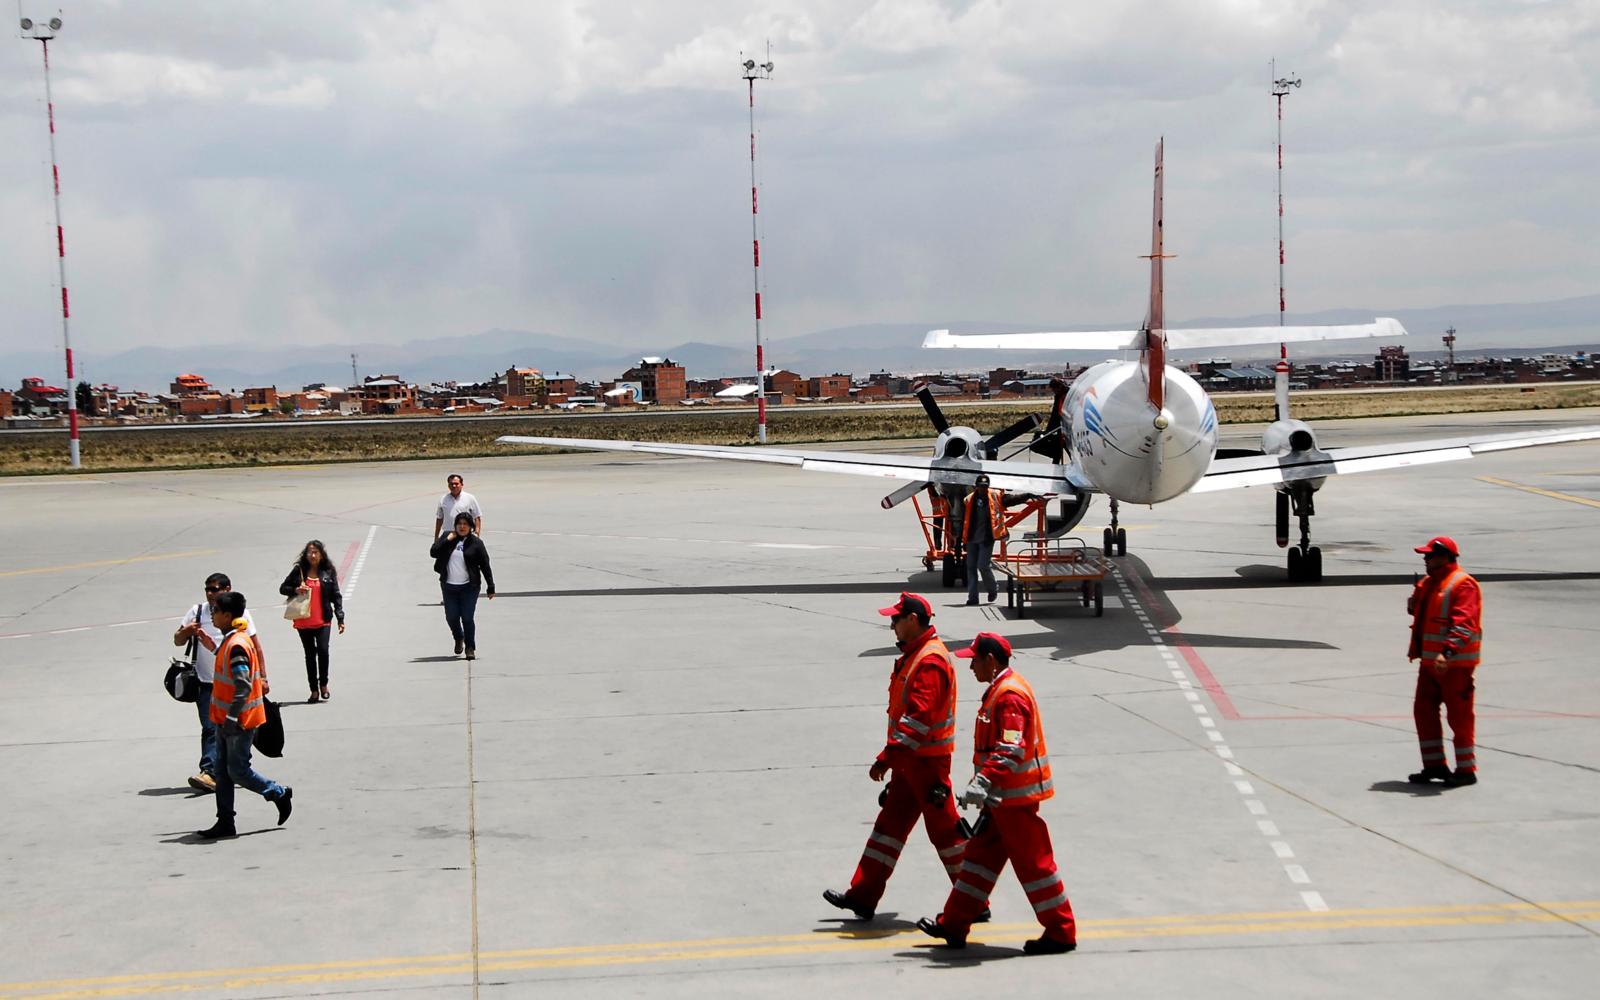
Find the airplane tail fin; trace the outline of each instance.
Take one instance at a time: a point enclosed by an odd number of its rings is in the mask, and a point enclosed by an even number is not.
[[[1149,403],[1158,413],[1164,409],[1165,372],[1166,367],[1163,292],[1163,159],[1164,139],[1158,141],[1155,152],[1151,260],[1151,277],[1148,310],[1144,326],[1146,342],[1141,353],[1141,361],[1147,382]]]

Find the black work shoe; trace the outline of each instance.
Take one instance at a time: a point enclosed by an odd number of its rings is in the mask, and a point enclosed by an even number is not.
[[[871,906],[864,906],[849,899],[847,893],[830,889],[824,891],[823,897],[826,902],[838,908],[852,911],[857,919],[865,921],[872,920],[875,914],[875,908]]]
[[[235,837],[237,833],[234,823],[219,821],[210,828],[196,832],[196,835],[206,840]]]
[[[919,919],[916,925],[918,929],[930,936],[946,942],[944,946],[950,949],[963,949],[966,945],[966,938],[964,934],[958,936],[942,925],[937,918],[924,917]]]
[[[1028,955],[1048,955],[1069,953],[1076,949],[1076,941],[1061,941],[1045,935],[1038,938],[1025,941],[1023,952]]]
[[[997,590],[991,589],[986,596],[989,603],[994,603],[997,599]]]
[[[979,602],[978,602],[976,598],[971,598],[966,601],[964,606],[977,606]]]
[[[464,648],[464,640],[457,638],[454,643],[454,649],[455,655],[461,655]]]
[[[476,651],[474,647],[465,647],[465,658],[470,661],[475,659],[476,655]]]
[[[1448,787],[1457,787],[1475,785],[1478,781],[1475,771],[1458,770],[1446,776],[1445,783]]]
[[[974,917],[974,923],[988,923],[991,919],[991,911],[990,907],[986,906]]]
[[[278,811],[278,825],[283,825],[289,817],[292,811],[292,798],[293,792],[292,788],[285,786],[280,796],[272,800]]]
[[[1426,765],[1421,771],[1408,775],[1408,782],[1414,784],[1425,784],[1433,780],[1443,781],[1448,783],[1452,776],[1448,768],[1440,765]]]

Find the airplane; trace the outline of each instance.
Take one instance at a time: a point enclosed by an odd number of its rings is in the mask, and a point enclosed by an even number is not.
[[[1600,439],[1600,426],[1322,449],[1311,426],[1289,416],[1288,365],[1280,360],[1277,370],[1276,417],[1264,430],[1259,451],[1218,451],[1218,422],[1214,404],[1193,377],[1167,363],[1168,350],[1406,335],[1399,321],[1382,316],[1364,325],[1165,329],[1163,289],[1163,165],[1163,141],[1157,141],[1155,156],[1150,288],[1146,319],[1138,330],[955,335],[946,330],[929,331],[922,346],[932,349],[1137,350],[1138,359],[1105,361],[1084,371],[1067,386],[1057,382],[1054,404],[1042,430],[1032,415],[990,436],[947,422],[926,386],[918,394],[938,434],[930,457],[568,438],[501,436],[497,442],[789,465],[811,470],[908,480],[881,501],[891,508],[931,486],[959,503],[982,473],[996,490],[1061,500],[1061,514],[1048,519],[1044,537],[1059,537],[1080,523],[1097,493],[1109,500],[1110,524],[1101,535],[1105,555],[1126,555],[1126,531],[1119,523],[1119,504],[1156,505],[1188,493],[1257,486],[1274,487],[1277,545],[1287,550],[1287,578],[1296,583],[1322,579],[1321,550],[1310,542],[1313,497],[1331,476],[1451,461],[1500,450]],[[1036,433],[1024,448],[1049,460],[1040,462],[999,457],[1001,448],[1032,429]],[[1300,541],[1289,546],[1290,513],[1299,521]]]

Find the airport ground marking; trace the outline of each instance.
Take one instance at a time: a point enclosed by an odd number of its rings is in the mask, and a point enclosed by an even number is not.
[[[378,526],[372,524],[363,543],[352,543],[351,548],[346,554],[343,570],[348,582],[342,592],[345,600],[353,597],[372,546]],[[350,561],[354,556],[354,565],[352,570]]]
[[[1239,717],[1231,702],[1173,624],[1163,633],[1152,619],[1140,598],[1153,603],[1154,597],[1139,576],[1131,570],[1125,575],[1120,567],[1113,565],[1111,571],[1121,593],[1124,606],[1130,609],[1191,709],[1206,738],[1223,763],[1224,769],[1248,813],[1257,819],[1257,829],[1268,841],[1268,845],[1292,885],[1297,886],[1302,903],[1312,912],[1327,912],[1329,907],[1303,866],[1295,858],[1295,852],[1276,825],[1268,817],[1268,809],[1244,774],[1215,719],[1194,688],[1195,678],[1204,687],[1225,720],[1235,720]],[[1191,669],[1187,672],[1172,655],[1167,638],[1170,633]]]
[[[1478,481],[1490,484],[1518,490],[1545,497],[1569,502],[1600,509],[1600,500],[1573,495],[1489,476],[1478,476]]]
[[[1080,942],[1274,935],[1339,931],[1561,924],[1600,918],[1600,899],[1539,903],[1521,902],[1370,908],[1316,912],[1277,911],[1105,918],[1078,921]],[[464,976],[471,970],[470,956],[463,952],[364,959],[0,983],[0,998],[75,1000],[92,997],[145,995],[372,980]],[[524,948],[482,953],[484,971],[519,971],[837,953],[933,947],[933,943],[911,928],[877,928],[867,925],[824,932]],[[1035,922],[980,925],[971,940],[978,943],[1018,943],[1038,933]]]
[[[215,554],[218,550],[213,548],[155,555],[136,556],[120,559],[105,560],[5,571],[0,571],[0,577],[10,577],[114,566],[142,562],[168,560]]]

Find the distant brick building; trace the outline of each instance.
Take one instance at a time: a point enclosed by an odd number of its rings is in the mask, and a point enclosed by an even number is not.
[[[209,393],[214,391],[208,381],[198,374],[188,373],[178,374],[170,386],[170,394],[177,396],[190,395],[204,393]]]
[[[1375,358],[1375,380],[1387,382],[1406,382],[1410,374],[1410,361],[1406,349],[1401,346],[1386,346],[1380,348]]]
[[[40,378],[31,377],[22,379],[21,385],[14,395],[13,405],[32,414],[49,414],[65,410],[67,403],[67,393],[65,389],[47,384]]]
[[[6,390],[0,390],[0,420],[9,419],[14,416],[13,397],[13,392]]]
[[[506,401],[508,405],[529,405],[541,407],[547,405],[548,393],[546,380],[539,369],[512,367],[507,369],[504,376]],[[512,403],[513,398],[518,400],[517,404]]]
[[[274,385],[266,387],[253,387],[242,390],[242,403],[245,411],[276,412],[279,406],[279,395]]]
[[[638,366],[624,373],[621,381],[638,382],[642,391],[642,401],[653,403],[675,403],[687,398],[685,369],[668,358],[648,357],[642,359]]]
[[[806,394],[808,387],[806,379],[797,373],[786,369],[779,369],[768,376],[766,389],[768,393],[791,398],[799,395]]]
[[[806,394],[815,398],[833,398],[848,397],[850,392],[851,376],[842,374],[836,373],[832,375],[814,377],[807,380],[807,389]]]

